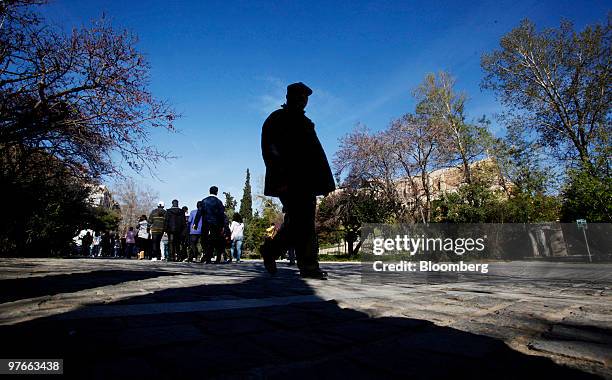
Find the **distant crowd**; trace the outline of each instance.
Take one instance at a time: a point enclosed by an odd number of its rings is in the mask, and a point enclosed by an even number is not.
[[[119,233],[106,231],[92,233],[88,231],[81,238],[81,254],[93,257],[116,257],[171,261],[194,262],[217,263],[224,262],[241,261],[242,247],[245,227],[242,216],[238,213],[234,213],[231,222],[227,218],[224,205],[218,197],[218,188],[214,185],[210,189],[210,195],[197,203],[196,208],[190,212],[187,206],[180,208],[178,200],[173,200],[170,208],[166,209],[163,201],[158,202],[157,207],[148,215],[141,215],[137,225],[129,226],[123,237]]]

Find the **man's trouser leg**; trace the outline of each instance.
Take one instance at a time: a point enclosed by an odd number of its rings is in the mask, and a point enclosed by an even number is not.
[[[239,261],[240,259],[239,252],[239,248],[238,244],[242,242],[241,241],[234,239],[231,241],[230,254],[230,258],[233,258],[237,260],[235,261]]]
[[[182,261],[183,257],[183,250],[182,252],[183,246],[184,236],[181,232],[180,234],[175,234],[175,241],[176,239],[175,246],[175,261]]]
[[[163,234],[156,233],[152,233],[152,258],[157,258],[159,261],[161,258],[161,252],[160,245]]]
[[[237,239],[239,240],[234,240],[234,250],[235,248],[236,261],[238,261],[238,263],[241,259],[242,245],[242,239]]]
[[[318,245],[315,226],[316,200],[314,196],[303,195],[303,196],[280,197],[285,213],[285,217],[284,222],[275,239],[279,239],[281,249],[285,250],[289,247],[294,247],[296,256],[298,268],[302,271],[314,271],[319,270],[318,255]]]
[[[152,252],[153,248],[153,239],[152,234],[151,234],[149,239],[146,240],[146,244],[145,257],[148,257],[146,258],[151,259],[153,256]],[[160,238],[160,243],[161,241],[161,236]]]
[[[222,259],[225,252],[225,243],[224,239],[222,235],[222,227],[218,226],[211,226],[211,240],[216,256],[215,262],[220,263]]]
[[[136,241],[137,243],[137,253],[139,253],[141,251],[145,252],[146,255],[146,244],[147,240],[143,238],[139,237],[138,237]]]
[[[193,234],[189,236],[190,240],[190,247],[188,259],[190,262],[193,258],[193,260],[197,261],[198,259],[199,254],[197,246],[201,235]]]
[[[168,238],[168,249],[166,252],[166,257],[168,261],[174,261],[173,255],[174,253],[173,245],[175,236],[171,233],[169,233],[167,234]]]
[[[291,265],[295,264],[296,258],[295,250],[292,246],[291,248],[289,248],[287,253],[289,261],[290,261],[290,265]]]
[[[169,261],[178,261],[179,257],[178,257],[180,250],[181,234],[175,233],[170,233],[168,234],[169,256]]]
[[[202,236],[201,236],[203,248],[204,260],[206,263],[210,263],[215,249],[213,238],[213,230],[211,225],[205,224],[202,228]]]
[[[187,246],[184,233],[183,233],[175,235],[177,240],[178,240],[176,256],[176,260],[179,261],[183,261],[186,257],[187,259]]]
[[[180,251],[181,259],[182,260],[188,259],[186,260],[189,261],[191,260],[190,237],[189,234],[182,233],[181,243],[181,247]]]

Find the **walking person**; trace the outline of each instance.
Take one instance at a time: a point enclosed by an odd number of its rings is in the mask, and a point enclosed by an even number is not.
[[[134,231],[134,227],[130,226],[125,236],[126,246],[126,256],[129,260],[133,254],[136,240],[135,241],[136,236]]]
[[[92,257],[99,257],[100,255],[100,246],[101,238],[99,230],[94,233],[93,242]]]
[[[127,244],[125,235],[120,238],[120,257],[127,257]]]
[[[115,235],[113,231],[110,231],[109,234],[109,257],[114,257],[115,253],[114,246],[115,248]]]
[[[223,228],[224,250],[224,255],[225,263],[232,263],[232,259],[231,244],[232,243],[231,236],[231,232],[229,222],[226,215],[225,216]]]
[[[141,215],[139,219],[138,226],[138,230],[136,240],[136,244],[138,252],[144,252],[144,257],[149,257],[149,241],[148,243],[149,235],[149,224],[146,215]]]
[[[164,208],[164,202],[160,200],[156,209],[151,212],[149,217],[150,227],[150,236],[152,248],[151,253],[151,259],[155,258],[159,261],[161,259],[160,244],[164,231],[166,211]]]
[[[160,244],[160,248],[162,255],[162,260],[167,262],[170,261],[169,258],[169,242],[168,233],[164,232],[161,239]]]
[[[315,227],[316,196],[327,194],[335,189],[334,179],[325,153],[316,134],[313,122],[306,116],[304,111],[312,91],[308,86],[300,82],[287,85],[286,103],[278,110],[269,115],[262,128],[261,147],[266,170],[264,194],[279,198],[285,211],[284,222],[274,238],[265,242],[261,249],[266,269],[272,274],[276,272],[276,259],[291,246],[295,249],[300,275],[305,278],[326,279],[328,274],[320,269],[318,259],[318,245]]]
[[[292,247],[290,247],[287,251],[287,257],[289,261],[288,265],[293,266],[291,265],[295,265],[295,258],[296,260],[295,249]]]
[[[108,231],[104,231],[101,237],[101,241],[100,245],[101,249],[101,256],[103,257],[107,257],[111,255],[111,241],[110,234]]]
[[[236,260],[237,263],[241,261],[241,250],[244,234],[244,225],[242,217],[239,213],[234,213],[230,226],[231,236],[231,246],[230,250],[231,254]]]
[[[121,242],[119,234],[116,232],[112,234],[112,235],[113,257],[116,258],[121,256]]]
[[[183,233],[186,227],[184,211],[178,207],[179,201],[175,199],[172,202],[172,206],[166,211],[164,226],[164,230],[168,235],[169,254],[168,261],[179,261],[179,258]]]
[[[202,226],[203,218],[201,218],[196,228],[197,229],[190,228],[189,231],[190,247],[187,259],[187,261],[197,261],[199,256],[198,243],[199,243],[202,231]],[[195,219],[195,217],[202,203],[201,201],[197,201],[196,208],[189,213],[188,226],[193,226]],[[204,261],[204,255],[203,253],[201,261]]]
[[[216,253],[216,258],[215,263],[220,263],[224,250],[225,245],[224,232],[224,228],[227,218],[225,214],[225,209],[223,204],[217,196],[218,190],[217,186],[212,186],[209,190],[210,195],[202,200],[200,207],[197,212],[191,228],[195,230],[200,222],[201,217],[204,219],[202,226],[202,237],[204,248],[206,263],[211,263],[212,258]]]
[[[183,211],[185,220],[185,228],[183,228],[180,245],[180,254],[179,261],[188,262],[190,261],[190,236],[189,219],[190,215],[189,210],[187,206],[184,206],[180,209]]]
[[[88,231],[82,239],[82,255],[85,256],[90,256],[91,254],[91,246],[93,242],[93,238],[90,232]]]

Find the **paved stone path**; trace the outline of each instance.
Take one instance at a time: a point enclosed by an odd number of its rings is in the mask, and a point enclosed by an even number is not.
[[[280,263],[278,275],[272,278],[265,273],[260,262],[214,265],[117,260],[1,259],[0,264],[0,358],[65,358],[65,375],[79,379],[138,378],[388,378],[444,378],[463,375],[490,378],[530,378],[540,375],[550,378],[612,378],[612,265],[519,262],[490,264],[490,274],[463,276],[406,276],[384,284],[362,283],[359,264],[321,264],[330,274],[330,281],[300,280],[295,269]]]

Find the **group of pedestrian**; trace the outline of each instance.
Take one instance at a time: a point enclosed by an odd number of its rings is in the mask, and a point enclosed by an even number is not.
[[[187,206],[179,207],[179,201],[174,199],[170,208],[166,209],[164,202],[160,201],[155,209],[150,213],[149,217],[142,215],[138,223],[138,230],[136,236],[136,246],[141,258],[156,260],[212,263],[213,256],[216,263],[224,262],[241,261],[241,251],[244,234],[244,224],[240,214],[235,213],[230,224],[225,213],[225,208],[222,202],[217,198],[218,188],[214,185],[210,190],[210,195],[197,203],[196,208],[190,212]]]
[[[89,231],[81,238],[83,254],[92,257],[110,257],[129,258],[136,257],[141,259],[192,262],[196,261],[208,263],[213,263],[241,261],[244,226],[243,219],[239,213],[234,213],[231,222],[227,218],[224,205],[217,196],[218,188],[214,185],[210,190],[210,195],[197,203],[196,208],[190,212],[187,206],[179,207],[179,200],[172,200],[172,207],[166,209],[163,201],[158,202],[157,207],[147,216],[141,215],[136,226],[129,226],[123,238],[114,232],[96,232],[93,236]]]
[[[132,227],[125,236],[121,237],[117,231],[97,231],[92,234],[89,230],[81,239],[81,254],[85,256],[96,257],[122,257],[129,258],[133,256],[135,243],[133,236],[130,231],[134,232]]]

